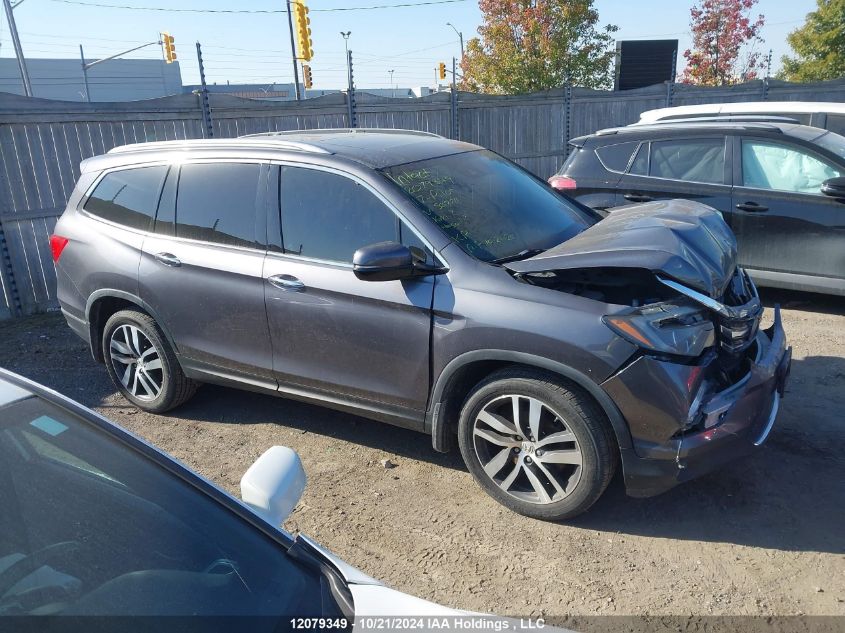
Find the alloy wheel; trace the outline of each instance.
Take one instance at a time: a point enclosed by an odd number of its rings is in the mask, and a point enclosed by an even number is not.
[[[583,454],[575,435],[561,416],[538,398],[514,394],[509,394],[494,398],[482,407],[473,424],[473,443],[476,455],[486,475],[503,491],[519,500],[537,504],[547,504],[559,501],[573,492],[581,477]]]
[[[130,324],[119,325],[112,333],[109,341],[111,362],[117,377],[126,390],[139,400],[148,401],[155,400],[161,392],[164,378],[160,352],[140,328]]]

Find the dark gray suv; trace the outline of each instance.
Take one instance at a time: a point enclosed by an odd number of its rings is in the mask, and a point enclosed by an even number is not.
[[[562,519],[583,512],[602,494],[620,462],[629,495],[649,496],[710,470],[764,442],[773,425],[791,359],[777,309],[770,329],[759,329],[762,307],[753,284],[736,262],[736,243],[718,212],[693,202],[671,201],[633,207],[603,219],[492,151],[424,133],[382,130],[325,130],[270,134],[227,140],[178,141],[127,146],[83,162],[81,177],[52,238],[60,305],[71,328],[87,340],[123,395],[141,409],[162,413],[186,401],[202,382],[222,383],[314,402],[430,434],[435,449],[444,451],[458,444],[471,474],[488,493],[511,509],[541,519]]]

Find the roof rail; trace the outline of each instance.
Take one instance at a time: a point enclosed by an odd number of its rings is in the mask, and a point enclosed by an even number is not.
[[[392,128],[317,128],[313,129],[270,131],[272,132],[250,134],[244,135],[238,138],[248,138],[263,137],[311,135],[340,134],[346,133],[351,134],[366,134],[370,133],[411,135],[441,138],[445,138],[440,135],[430,132],[415,130]]]
[[[724,122],[750,123],[759,122],[802,124],[799,120],[791,117],[779,115],[753,114],[744,115],[730,114],[716,115],[694,116],[674,118],[668,118],[659,119],[642,124],[636,123],[632,125],[662,125],[674,123]]]
[[[116,154],[153,151],[191,149],[281,149],[323,154],[330,154],[331,152],[314,144],[300,141],[277,140],[265,135],[264,138],[247,138],[243,137],[227,139],[203,139],[159,141],[122,145],[109,150],[108,154]]]
[[[669,129],[675,127],[686,127],[690,125],[701,125],[703,128],[708,126],[713,128],[726,127],[749,130],[762,129],[778,133],[783,133],[783,130],[774,122],[770,120],[757,122],[753,121],[704,121],[700,120],[688,121],[670,120],[672,121],[653,122],[610,128],[602,129],[595,132],[596,136],[612,135],[613,134],[640,131],[662,129]],[[730,125],[733,123],[737,125]]]

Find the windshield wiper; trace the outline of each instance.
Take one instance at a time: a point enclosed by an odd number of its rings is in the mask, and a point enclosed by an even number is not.
[[[526,259],[545,252],[548,249],[535,248],[537,249],[526,249],[515,254],[496,259],[489,261],[493,264],[501,264]]]

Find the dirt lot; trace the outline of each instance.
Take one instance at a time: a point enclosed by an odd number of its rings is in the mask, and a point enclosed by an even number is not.
[[[206,385],[190,403],[167,417],[135,411],[114,391],[103,368],[95,363],[56,313],[0,324],[0,365],[55,388],[93,408],[158,445],[233,493],[241,475],[257,456],[273,443],[291,446],[300,453],[309,478],[308,491],[286,527],[306,532],[364,571],[405,592],[457,607],[516,616],[668,615],[845,615],[845,301],[795,293],[768,293],[766,303],[783,302],[786,329],[794,350],[793,373],[780,416],[766,448],[745,461],[650,500],[627,499],[618,478],[590,513],[567,525],[543,523],[511,514],[482,493],[463,466],[459,454],[435,454],[426,436],[301,403]],[[379,461],[388,458],[398,466],[386,471]]]

